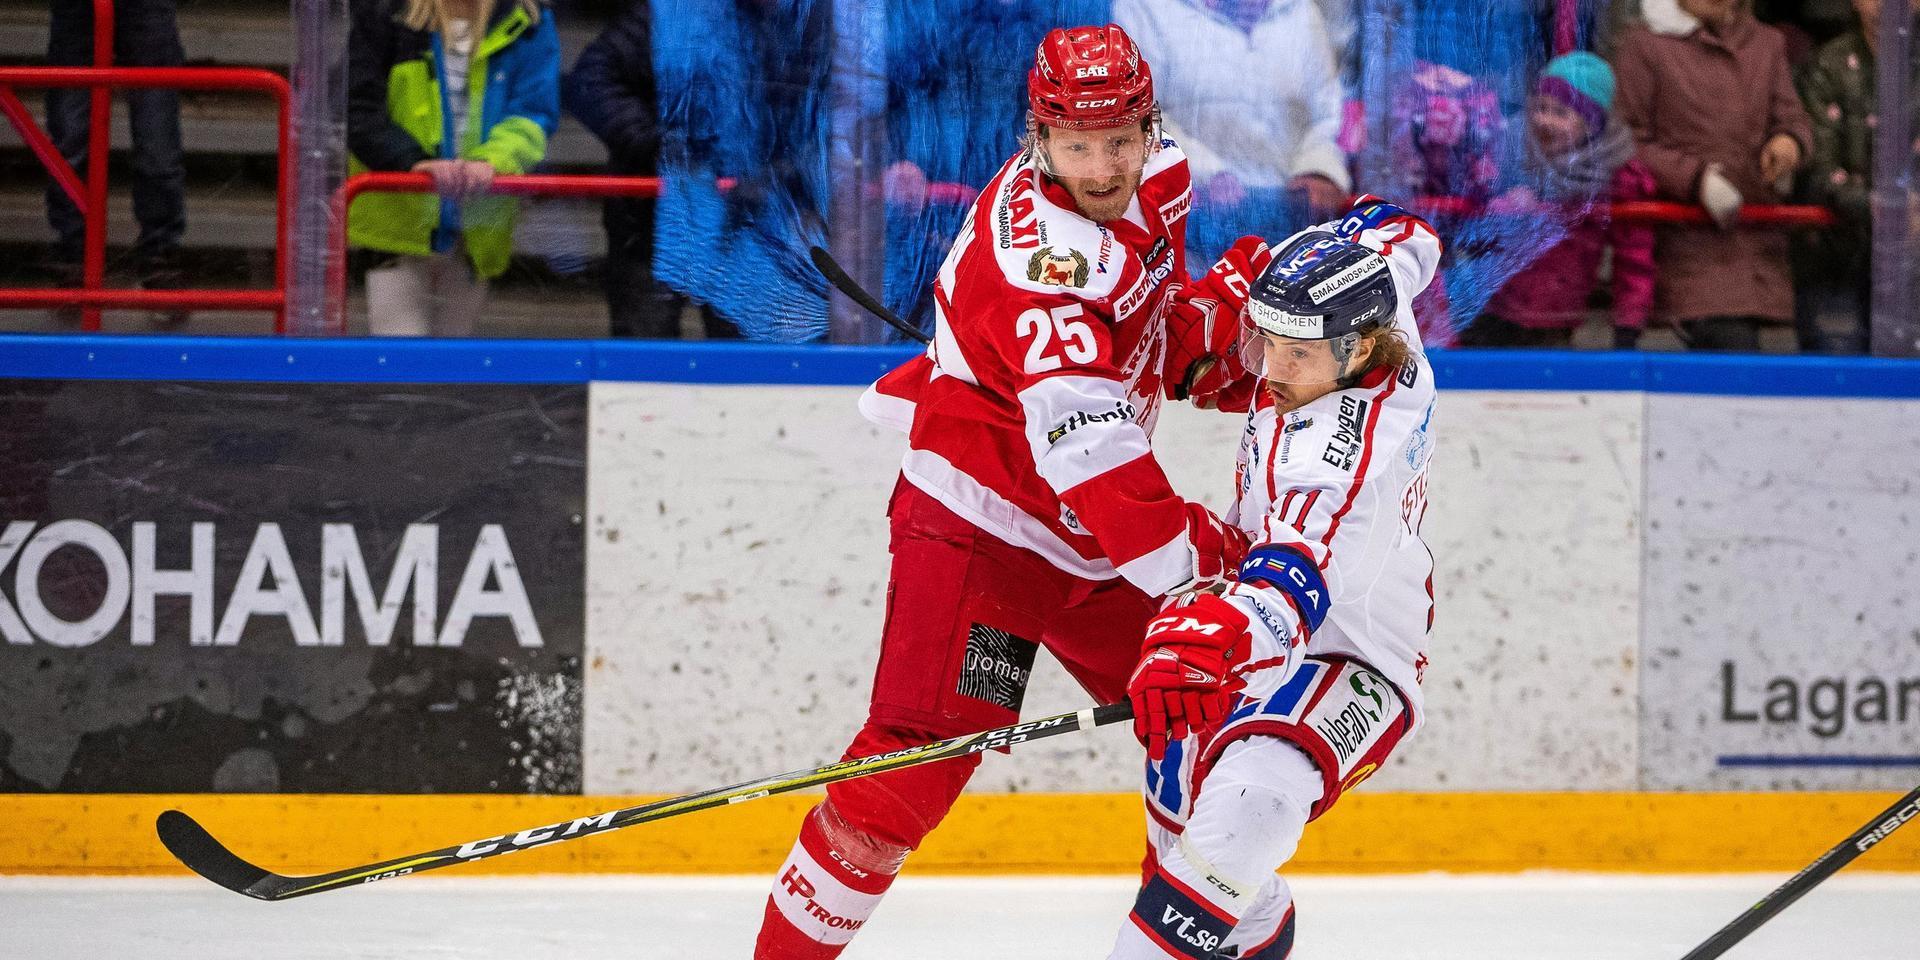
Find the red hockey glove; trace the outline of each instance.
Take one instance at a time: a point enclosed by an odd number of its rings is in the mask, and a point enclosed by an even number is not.
[[[1235,526],[1227,524],[1198,503],[1185,502],[1189,539],[1194,548],[1196,559],[1195,580],[1175,590],[1179,592],[1207,590],[1223,583],[1238,570],[1250,546],[1248,535]]]
[[[1246,376],[1238,351],[1239,318],[1253,280],[1271,259],[1271,252],[1260,238],[1251,235],[1240,238],[1207,273],[1177,295],[1168,313],[1167,330],[1169,346],[1162,377],[1170,400],[1192,399],[1198,406],[1213,406],[1206,400]]]
[[[1134,711],[1134,732],[1155,762],[1163,758],[1168,742],[1215,729],[1227,715],[1230,697],[1245,682],[1230,672],[1244,660],[1250,645],[1248,617],[1217,595],[1201,594],[1185,606],[1171,608],[1147,626],[1143,656],[1128,684],[1128,695]]]
[[[1253,281],[1272,259],[1272,252],[1259,236],[1248,235],[1240,238],[1212,266],[1206,274],[1196,280],[1189,292],[1193,296],[1214,299],[1227,307],[1237,322],[1239,312],[1245,304]]]

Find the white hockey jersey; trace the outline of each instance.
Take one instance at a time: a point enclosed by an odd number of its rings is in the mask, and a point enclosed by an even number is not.
[[[1441,246],[1429,225],[1394,207],[1361,205],[1352,216],[1309,229],[1334,230],[1384,254],[1391,269],[1398,298],[1397,323],[1413,353],[1402,369],[1375,369],[1357,383],[1280,415],[1266,390],[1248,415],[1236,464],[1236,501],[1225,517],[1248,533],[1256,551],[1263,543],[1290,546],[1306,554],[1320,570],[1332,599],[1325,621],[1309,637],[1304,654],[1354,657],[1366,662],[1401,689],[1418,724],[1422,713],[1420,688],[1434,615],[1433,558],[1420,533],[1427,508],[1428,469],[1433,453],[1432,419],[1435,402],[1434,376],[1423,351],[1410,303],[1434,275]],[[1246,694],[1258,698],[1284,682],[1298,657],[1271,648],[1256,630]],[[1267,595],[1261,607],[1292,620],[1293,608],[1274,587],[1239,584],[1233,592]],[[1262,663],[1288,662],[1285,670],[1262,670]],[[1290,622],[1274,633],[1298,636]]]

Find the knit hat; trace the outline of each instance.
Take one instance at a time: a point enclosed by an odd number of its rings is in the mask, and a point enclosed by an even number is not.
[[[1537,88],[1538,93],[1558,100],[1583,117],[1591,133],[1597,134],[1605,128],[1614,97],[1615,79],[1610,66],[1601,58],[1589,52],[1580,51],[1562,55],[1551,60],[1542,72]]]

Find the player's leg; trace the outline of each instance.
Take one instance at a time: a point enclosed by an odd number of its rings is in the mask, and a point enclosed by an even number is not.
[[[1283,877],[1274,876],[1256,897],[1254,903],[1230,935],[1221,956],[1247,960],[1286,960],[1292,953],[1296,924],[1294,903],[1289,885]]]
[[[1196,735],[1169,746],[1167,761],[1148,765],[1146,797],[1151,821],[1150,836],[1179,838],[1158,843],[1159,856],[1110,955],[1115,960],[1216,957],[1231,947],[1239,956],[1278,960],[1291,947],[1291,897],[1273,874],[1293,855],[1306,824],[1332,807],[1343,794],[1379,768],[1408,731],[1412,721],[1400,693],[1373,669],[1355,659],[1308,656],[1292,669],[1272,668],[1249,675],[1246,689],[1261,693],[1243,698],[1221,729],[1201,745]],[[1169,781],[1180,787],[1168,794]]]
[[[1234,741],[1222,750],[1204,779],[1183,830],[1169,837],[1121,929],[1110,957],[1114,960],[1206,960],[1218,956],[1285,956],[1271,951],[1284,939],[1290,947],[1291,895],[1275,872],[1293,856],[1306,825],[1325,788],[1321,771],[1298,747],[1276,738],[1257,736]]]
[[[1041,642],[1099,705],[1124,700],[1128,678],[1139,660],[1146,625],[1159,610],[1158,602],[1120,578],[1104,581],[1072,580],[1067,591],[1066,602],[1049,623]]]
[[[902,485],[891,508],[893,563],[886,620],[868,720],[847,751],[847,756],[871,755],[1011,722],[1017,715],[1037,648],[1046,612],[1062,603],[1061,576],[1042,560],[980,532],[913,487]],[[871,915],[908,854],[943,820],[980,760],[977,755],[829,785],[827,800],[811,811],[770,895],[755,952],[755,960],[797,960],[837,956]]]

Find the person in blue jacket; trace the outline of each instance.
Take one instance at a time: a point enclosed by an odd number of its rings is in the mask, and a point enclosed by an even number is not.
[[[488,196],[495,175],[529,173],[544,157],[559,116],[559,45],[552,17],[544,14],[538,0],[359,0],[354,4],[348,68],[348,138],[351,173],[371,170],[431,173],[439,194],[363,193],[352,205],[348,226],[350,244],[389,255],[367,273],[369,328],[374,334],[447,336],[470,334],[484,302],[487,282],[505,271],[511,254],[517,200]]]

